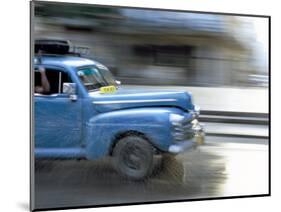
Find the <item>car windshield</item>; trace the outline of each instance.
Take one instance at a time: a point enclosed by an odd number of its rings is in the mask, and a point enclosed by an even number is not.
[[[116,86],[117,85],[115,80],[113,76],[109,70],[106,67],[102,66],[98,67],[96,66],[89,66],[91,67],[87,67],[79,68],[77,72],[77,73],[80,79],[83,83],[85,87],[86,87],[88,91],[92,91],[101,88],[99,87],[114,85],[112,86]]]

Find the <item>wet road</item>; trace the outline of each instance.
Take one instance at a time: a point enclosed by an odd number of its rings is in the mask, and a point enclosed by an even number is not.
[[[114,204],[122,203],[187,199],[214,197],[262,194],[268,193],[268,140],[255,138],[219,137],[207,136],[205,144],[197,149],[178,156],[173,160],[164,160],[165,168],[158,167],[151,178],[142,182],[134,182],[125,180],[116,173],[110,164],[110,158],[97,161],[87,161],[83,160],[79,161],[41,161],[36,164],[35,185],[36,185],[35,196],[36,194],[35,202],[36,208],[41,208],[89,205]]]

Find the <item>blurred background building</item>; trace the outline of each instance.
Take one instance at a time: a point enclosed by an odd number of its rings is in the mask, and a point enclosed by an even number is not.
[[[268,29],[262,18],[182,12],[104,7],[89,5],[74,5],[70,4],[60,5],[36,1],[34,27],[35,38],[49,38],[69,40],[76,45],[90,48],[89,57],[100,62],[109,67],[118,80],[121,80],[123,84],[144,85],[170,85],[193,86],[212,86],[219,87],[223,86],[238,87],[245,86],[268,87]]]

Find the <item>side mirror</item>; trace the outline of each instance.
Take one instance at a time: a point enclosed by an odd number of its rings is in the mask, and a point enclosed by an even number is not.
[[[63,93],[66,94],[70,95],[72,94],[76,94],[76,83],[63,83]]]
[[[121,81],[115,80],[115,81],[118,86],[121,85]]]
[[[73,101],[77,100],[76,89],[76,83],[63,83],[63,93],[69,95],[70,99]]]

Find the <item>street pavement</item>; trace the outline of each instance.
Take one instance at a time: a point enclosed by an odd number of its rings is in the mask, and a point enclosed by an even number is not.
[[[175,200],[233,196],[261,194],[268,194],[268,139],[262,138],[245,138],[222,136],[217,137],[213,136],[207,136],[205,144],[196,149],[177,156],[175,160],[164,160],[164,167],[159,166],[156,162],[156,171],[149,179],[140,182],[128,181],[117,174],[111,165],[110,158],[94,161],[78,160],[37,161],[35,175],[35,202],[36,208],[72,207],[79,206],[112,204]]]

